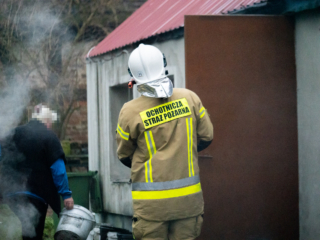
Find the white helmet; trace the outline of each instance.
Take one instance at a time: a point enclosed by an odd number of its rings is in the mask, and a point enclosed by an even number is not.
[[[155,80],[160,79],[165,77],[164,67],[166,66],[166,61],[164,56],[159,49],[153,46],[149,45],[140,44],[131,54],[128,61],[128,69],[129,73],[135,80],[138,85],[147,83]]]

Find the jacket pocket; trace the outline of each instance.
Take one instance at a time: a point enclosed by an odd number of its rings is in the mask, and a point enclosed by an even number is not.
[[[141,218],[137,216],[133,216],[132,221],[132,229],[133,235],[135,240],[139,240],[141,239],[143,235],[141,234],[143,233],[142,230],[142,220]]]
[[[196,217],[195,233],[196,237],[200,236],[201,232],[201,230],[203,222],[203,214],[200,214],[200,215]]]

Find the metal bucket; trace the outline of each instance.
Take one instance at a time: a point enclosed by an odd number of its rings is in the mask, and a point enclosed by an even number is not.
[[[96,222],[94,213],[92,213],[87,209],[83,207],[75,204],[73,210],[67,210],[64,208],[60,214],[60,220],[55,233],[54,238],[56,240],[64,240],[68,239],[79,240],[85,240],[89,234],[91,230],[95,227]]]

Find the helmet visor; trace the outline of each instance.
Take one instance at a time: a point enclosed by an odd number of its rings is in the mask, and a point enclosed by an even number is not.
[[[166,77],[161,79],[160,79],[150,82],[143,84],[137,86],[137,89],[143,96],[157,98],[166,98],[171,97],[171,96],[173,92],[173,85],[170,79]]]

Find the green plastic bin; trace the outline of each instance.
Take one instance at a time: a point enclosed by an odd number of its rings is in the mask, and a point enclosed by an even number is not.
[[[72,195],[75,204],[82,206],[89,209],[89,202],[91,202],[91,207],[92,211],[97,213],[102,211],[102,202],[100,188],[99,180],[99,176],[97,171],[89,171],[87,172],[67,172],[69,187],[72,191]],[[55,230],[59,222],[59,219],[55,213],[53,216]],[[62,199],[61,198],[61,210],[65,207]]]

